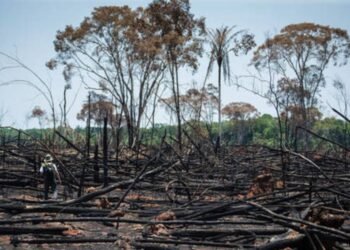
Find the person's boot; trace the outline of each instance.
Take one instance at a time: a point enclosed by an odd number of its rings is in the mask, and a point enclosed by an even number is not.
[[[57,190],[55,190],[52,196],[52,199],[57,199],[58,194]]]

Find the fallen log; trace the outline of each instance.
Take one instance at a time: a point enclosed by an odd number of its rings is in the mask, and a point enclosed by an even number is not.
[[[150,250],[178,250],[179,248],[172,246],[170,246],[162,244],[147,243],[131,242],[131,244],[129,244],[137,249]]]
[[[0,235],[4,235],[31,234],[62,234],[62,232],[67,230],[70,228],[68,227],[63,226],[57,227],[47,227],[49,226],[43,227],[35,227],[21,226],[17,227],[9,226],[0,226]]]
[[[73,238],[69,238],[65,237],[65,238],[45,239],[23,239],[13,238],[11,239],[11,243],[15,245],[15,246],[19,244],[68,244],[87,243],[113,243],[120,239],[118,237],[104,238],[90,238],[92,237],[80,238],[75,237]]]
[[[127,219],[121,218],[99,217],[85,217],[81,218],[24,218],[10,219],[0,220],[0,225],[11,225],[25,223],[34,223],[32,224],[55,222],[62,222],[60,223],[69,222],[115,222],[133,224],[144,224],[153,225],[157,224],[170,225],[196,225],[200,226],[219,225],[265,225],[265,222],[257,221],[251,221],[247,220],[243,221],[209,221],[187,220],[173,220],[165,221],[143,220]]]
[[[28,186],[30,186],[32,183],[32,181],[28,180],[9,179],[0,179],[0,186],[6,185],[7,186],[14,186],[23,187],[21,188]]]
[[[2,210],[6,211],[10,213],[28,213],[45,212],[66,213],[78,214],[85,213],[100,213],[108,215],[107,214],[112,210],[108,209],[102,209],[88,208],[70,207],[66,207],[54,205],[39,205],[33,206],[33,205],[11,204],[0,204],[0,210]]]
[[[201,210],[203,211],[196,212],[185,217],[183,218],[186,219],[192,219],[200,217],[205,215],[208,214],[215,212],[220,212],[228,210],[233,203],[234,202],[227,202],[229,203],[221,204],[220,204],[216,206],[212,207],[212,206],[206,209]]]
[[[103,195],[112,191],[118,188],[134,183],[137,179],[137,177],[135,178],[119,182],[101,189],[94,192],[83,195],[80,197],[76,199],[66,201],[58,203],[57,204],[57,205],[68,206],[91,200],[98,196]],[[142,180],[143,178],[152,176],[153,175],[157,174],[170,168],[177,164],[177,162],[173,163],[175,164],[165,164],[160,166],[141,175],[138,179],[138,180]]]
[[[203,241],[185,240],[181,240],[161,239],[154,239],[150,238],[152,239],[139,239],[135,242],[150,243],[168,244],[181,245],[188,245],[199,246],[218,247],[224,247],[234,249],[238,249],[245,248],[250,249],[254,249],[256,248],[252,245],[237,244],[223,243],[218,243],[207,241]]]
[[[177,237],[197,237],[204,238],[213,236],[221,234],[230,235],[268,235],[281,234],[287,232],[287,228],[252,228],[250,229],[192,229],[178,230],[171,232],[171,235]]]
[[[251,202],[247,202],[247,203],[264,211],[270,215],[271,216],[278,219],[290,222],[294,222],[299,223],[302,225],[306,225],[310,227],[310,229],[315,229],[320,231],[321,232],[325,232],[338,238],[346,240],[350,240],[350,234],[347,233],[340,230],[320,225],[314,223],[309,221],[294,218],[290,218],[282,215],[277,214],[263,206],[257,203]]]

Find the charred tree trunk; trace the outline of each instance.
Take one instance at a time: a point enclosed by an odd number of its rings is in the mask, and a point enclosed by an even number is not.
[[[83,192],[85,176],[86,168],[89,164],[90,150],[90,128],[91,112],[91,108],[90,110],[91,104],[91,96],[89,93],[88,100],[88,114],[86,132],[86,147],[85,160],[83,166],[82,171],[79,188],[78,195],[79,198],[81,196]]]
[[[98,145],[97,142],[95,146],[94,159],[94,180],[95,182],[99,182],[99,167],[98,152]]]
[[[108,186],[108,147],[107,132],[108,134],[107,128],[107,124],[108,120],[106,116],[104,119],[103,136],[103,158],[104,176],[104,187]]]
[[[123,111],[121,110],[120,114],[116,113],[117,124],[116,129],[116,171],[118,171],[119,165],[119,155],[121,139],[121,133],[122,127],[121,129],[122,119]]]
[[[17,147],[21,146],[20,145],[21,137],[21,132],[19,129],[18,133],[17,142]]]

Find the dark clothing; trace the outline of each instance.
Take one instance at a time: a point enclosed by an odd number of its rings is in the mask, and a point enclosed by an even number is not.
[[[43,172],[44,178],[44,185],[45,195],[45,199],[48,199],[48,194],[51,187],[51,192],[55,192],[56,190],[56,182],[53,170],[50,168],[45,167]]]
[[[46,171],[44,171],[45,184],[46,183],[48,184],[48,188],[51,187],[51,191],[54,192],[56,189],[56,182],[54,174],[52,170],[50,169],[46,169]]]

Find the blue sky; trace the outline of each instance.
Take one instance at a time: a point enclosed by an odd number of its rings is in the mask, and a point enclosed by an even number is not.
[[[29,66],[47,82],[51,85],[57,107],[62,98],[64,82],[60,71],[48,71],[44,63],[54,56],[53,42],[57,30],[62,30],[66,25],[71,24],[76,27],[95,7],[107,5],[128,5],[134,7],[147,5],[151,1],[145,0],[117,0],[111,1],[101,0],[0,0],[0,51],[19,58],[22,62]],[[206,18],[207,26],[213,28],[225,25],[229,26],[236,25],[240,29],[247,29],[255,35],[258,44],[262,43],[267,32],[274,34],[286,25],[293,23],[306,22],[312,22],[345,29],[350,32],[350,1],[342,0],[313,0],[309,1],[295,0],[191,0],[192,12],[198,17],[202,16]],[[23,86],[0,87],[0,113],[6,113],[2,121],[2,125],[11,125],[23,128],[38,126],[37,121],[27,119],[28,115],[35,105],[39,105],[49,112],[49,107],[43,98],[33,89]],[[243,101],[250,102],[256,106],[261,113],[273,112],[272,108],[264,100],[244,91],[225,85],[222,103],[226,104],[232,101]],[[73,79],[73,87],[69,95],[69,101],[73,100],[78,92],[76,101],[71,110],[69,116],[70,124],[75,127],[78,123],[75,118],[78,111],[86,94],[78,79]],[[232,72],[237,75],[246,74],[248,70],[253,70],[247,67],[251,54],[231,59]],[[31,75],[22,70],[15,69],[8,71],[0,71],[0,82],[11,79],[23,79],[36,81]],[[201,59],[201,69],[194,75],[183,73],[184,89],[186,88],[186,84],[195,80],[202,83],[207,65],[207,58]],[[350,68],[349,64],[341,69],[328,69],[326,78],[331,82],[334,78],[339,77],[346,81],[350,78]],[[327,103],[334,103],[333,91],[328,83],[328,88],[323,91],[322,95],[323,101],[322,106],[327,107]],[[168,121],[166,112],[159,112],[158,118],[160,122]],[[0,56],[0,68],[9,64]],[[210,80],[215,83],[215,73]],[[325,109],[325,114],[332,114]]]

